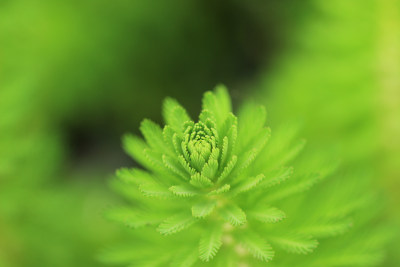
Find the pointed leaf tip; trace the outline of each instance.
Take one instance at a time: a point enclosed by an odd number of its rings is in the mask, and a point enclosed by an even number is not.
[[[229,205],[227,205],[222,208],[221,207],[220,213],[223,218],[234,226],[239,226],[245,224],[247,220],[246,219],[246,215],[242,209],[235,205],[231,204]]]
[[[184,125],[186,122],[191,120],[186,110],[174,99],[170,98],[166,98],[164,101],[163,106],[163,116],[165,121],[167,125],[169,125],[176,131],[180,133],[184,132]]]
[[[209,91],[204,93],[203,100],[203,106],[202,104],[203,109],[209,110],[211,114],[215,117],[217,125],[221,126],[231,110],[231,102],[229,94],[225,86],[221,85],[218,85],[213,92]]]
[[[192,207],[192,216],[198,218],[204,218],[211,214],[216,206],[216,202],[214,201],[208,201],[204,200],[197,203]]]
[[[198,195],[199,192],[196,189],[189,185],[175,185],[177,186],[172,186],[168,189],[175,195],[181,197],[192,197]]]
[[[199,256],[201,260],[207,262],[214,258],[218,251],[222,245],[222,229],[218,226],[217,226],[210,229],[204,233],[200,240],[199,245]]]
[[[170,235],[181,231],[188,228],[192,225],[198,220],[191,215],[192,214],[186,213],[181,213],[168,218],[161,223],[158,227],[157,229],[161,234],[166,235]]]
[[[243,245],[253,256],[255,258],[259,260],[267,262],[273,259],[275,253],[270,244],[267,242],[262,238],[256,234],[252,232],[247,232],[240,235],[240,240]]]

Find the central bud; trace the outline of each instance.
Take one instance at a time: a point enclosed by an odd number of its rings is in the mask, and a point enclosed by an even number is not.
[[[201,171],[204,165],[209,159],[211,154],[217,147],[217,142],[216,133],[215,129],[210,126],[212,125],[207,126],[205,123],[201,122],[196,123],[192,123],[188,125],[185,131],[183,145],[185,153],[185,157],[189,164],[198,171]]]

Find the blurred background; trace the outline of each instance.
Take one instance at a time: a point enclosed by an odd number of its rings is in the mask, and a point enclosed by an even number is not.
[[[29,266],[102,266],[96,258],[98,251],[119,238],[120,228],[105,220],[102,213],[119,200],[109,189],[108,182],[116,168],[135,164],[123,153],[120,142],[123,133],[137,132],[141,120],[145,117],[161,123],[161,102],[167,95],[178,99],[195,118],[200,109],[201,95],[219,83],[227,84],[236,107],[248,98],[266,105],[272,125],[288,120],[301,120],[305,137],[321,147],[334,145],[346,167],[367,170],[374,177],[374,186],[386,199],[382,221],[394,228],[400,228],[400,66],[400,0],[304,0],[251,0],[189,1],[163,0],[156,3],[130,0],[99,1],[1,0],[0,5],[0,267]],[[400,236],[394,236],[384,266],[396,266],[400,260]]]

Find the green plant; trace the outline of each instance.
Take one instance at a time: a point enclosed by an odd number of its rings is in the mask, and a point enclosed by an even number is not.
[[[370,1],[357,0],[353,1],[335,1],[313,0],[310,9],[314,14],[295,26],[293,30],[296,34],[289,37],[292,45],[285,55],[278,57],[273,67],[269,67],[260,77],[262,82],[254,92],[254,97],[261,103],[268,103],[268,110],[274,121],[285,121],[296,117],[304,122],[302,133],[318,147],[323,148],[335,147],[341,158],[341,171],[356,171],[359,175],[349,178],[355,182],[371,180],[365,191],[378,190],[384,191],[385,198],[384,216],[379,216],[388,224],[396,224],[395,217],[399,218],[398,208],[400,201],[398,191],[400,187],[399,180],[400,161],[398,159],[400,148],[398,140],[399,132],[400,91],[398,90],[400,65],[398,60],[400,23],[398,0]],[[397,266],[400,261],[399,219],[390,236],[393,241],[388,247],[386,259],[382,266]],[[343,180],[343,188],[349,181]],[[375,228],[372,222],[369,227]]]
[[[181,266],[204,265],[227,266],[256,266],[270,262],[271,266],[355,266],[375,265],[381,258],[379,241],[382,236],[373,232],[367,236],[372,243],[367,250],[357,250],[357,243],[367,240],[360,237],[352,241],[352,236],[343,235],[355,224],[362,226],[375,212],[378,203],[369,192],[363,192],[363,182],[342,188],[340,182],[331,183],[329,188],[323,186],[324,179],[330,176],[336,164],[321,154],[304,151],[300,154],[305,142],[296,138],[296,127],[288,125],[280,127],[270,139],[270,128],[265,126],[266,112],[264,108],[250,103],[243,105],[237,117],[231,113],[231,102],[227,91],[222,85],[213,92],[205,92],[203,99],[203,107],[197,123],[193,121],[182,106],[175,100],[169,98],[164,101],[163,112],[166,124],[164,129],[147,119],[142,122],[141,131],[145,138],[129,135],[124,138],[124,147],[129,154],[146,169],[122,169],[117,172],[119,179],[114,181],[113,186],[134,204],[114,209],[108,213],[109,217],[132,228],[143,228],[133,232],[124,245],[105,251],[101,257],[104,262],[130,264],[134,266]],[[367,206],[370,212],[358,214],[356,218],[351,219],[352,214]],[[321,247],[318,252],[312,253],[321,242]],[[317,189],[311,188],[317,184],[322,185]]]

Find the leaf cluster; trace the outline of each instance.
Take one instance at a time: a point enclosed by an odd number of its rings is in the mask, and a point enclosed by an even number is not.
[[[351,229],[353,222],[350,217],[358,208],[372,203],[370,198],[360,201],[349,194],[341,194],[342,198],[338,197],[340,191],[315,189],[315,185],[322,184],[327,177],[331,177],[337,164],[333,161],[304,151],[305,141],[297,137],[297,127],[293,125],[283,125],[271,137],[271,130],[266,125],[267,114],[264,107],[248,103],[242,106],[237,117],[232,113],[229,95],[224,86],[218,86],[214,92],[205,92],[198,122],[194,122],[185,110],[176,100],[168,98],[164,101],[163,114],[166,124],[163,128],[148,119],[144,120],[140,128],[144,138],[129,135],[124,138],[124,148],[144,168],[120,169],[117,173],[118,178],[112,185],[133,204],[111,210],[108,214],[109,218],[140,231],[132,231],[138,243],[125,246],[131,253],[128,258],[118,259],[118,249],[102,253],[102,260],[109,262],[116,262],[144,266],[183,266],[200,265],[225,266],[240,263],[256,266],[266,262],[280,266],[299,265],[299,258],[304,266],[315,266],[320,259],[303,255],[312,253],[326,239],[342,235]]]

